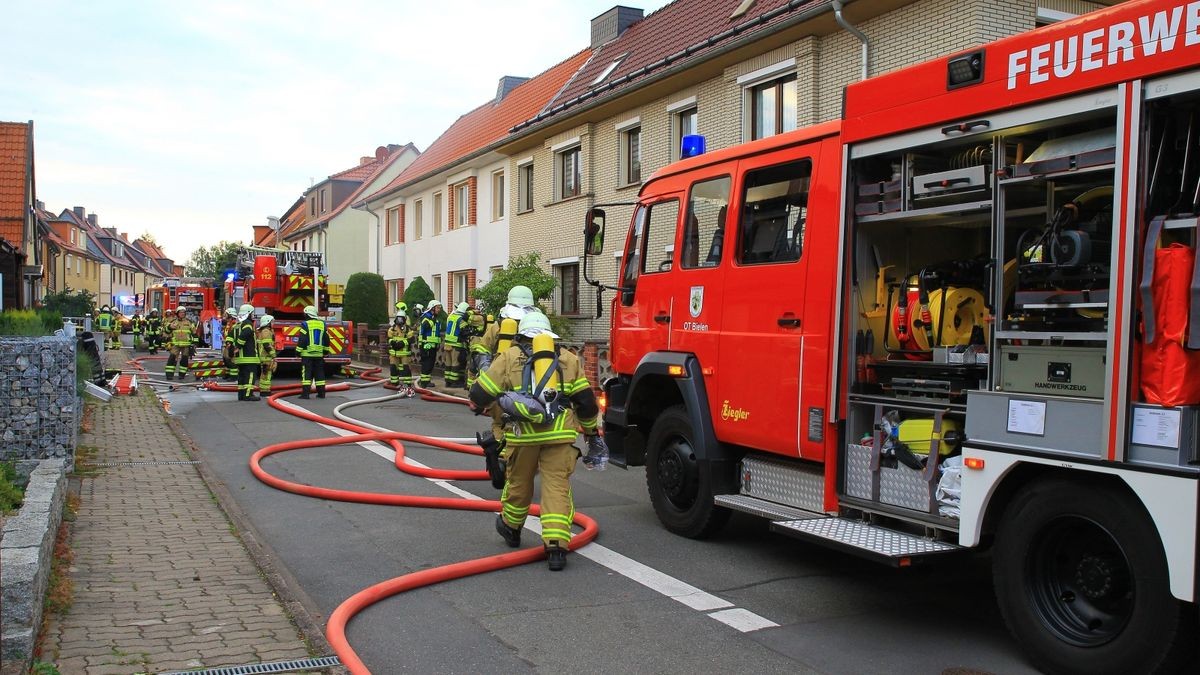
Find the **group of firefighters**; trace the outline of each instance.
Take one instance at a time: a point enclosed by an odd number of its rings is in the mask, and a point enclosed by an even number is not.
[[[459,302],[443,322],[438,319],[442,303],[433,299],[426,308],[417,304],[411,318],[406,303],[399,302],[387,335],[390,369],[388,386],[407,398],[416,395],[410,361],[419,364],[419,386],[429,387],[439,351],[446,352],[444,371],[446,388],[466,388],[472,410],[492,416],[492,431],[479,437],[494,485],[501,488],[502,507],[494,526],[506,544],[517,548],[532,499],[536,475],[541,474],[540,521],[549,570],[564,569],[574,511],[570,482],[580,452],[572,444],[581,429],[586,440],[585,467],[603,469],[609,453],[599,430],[599,404],[577,356],[552,342],[558,338],[527,286],[514,286],[497,318]],[[272,315],[257,316],[252,304],[227,309],[223,321],[223,357],[230,370],[237,370],[238,401],[258,401],[269,392],[277,358]],[[169,351],[165,378],[185,377],[200,334],[197,327],[181,307],[163,321],[153,309],[145,319],[135,315],[131,328],[137,343],[144,334],[152,354],[162,345]],[[331,351],[325,324],[315,306],[307,306],[296,344],[302,364],[300,399],[308,399],[314,387],[318,398],[326,397],[324,358]],[[96,324],[115,344],[116,320],[108,307],[101,308]]]

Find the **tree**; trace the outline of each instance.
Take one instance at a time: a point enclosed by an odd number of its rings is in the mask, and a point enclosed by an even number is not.
[[[210,247],[201,246],[194,251],[186,264],[187,274],[192,277],[213,279],[219,288],[223,283],[225,272],[236,267],[237,253],[243,248],[243,244],[236,242],[222,241]]]
[[[403,300],[411,312],[417,303],[426,306],[435,298],[434,293],[422,277],[417,276],[408,284],[403,295]]]
[[[530,288],[536,300],[540,301],[550,297],[556,286],[556,281],[553,275],[543,270],[540,264],[540,256],[537,252],[511,258],[505,268],[495,273],[488,282],[474,291],[473,298],[483,301],[486,312],[496,314],[506,303],[509,290],[515,285],[524,285]]]
[[[82,317],[90,315],[95,303],[95,296],[89,291],[85,289],[73,291],[68,287],[61,291],[47,293],[43,299],[45,309],[52,312],[56,312],[67,317]]]
[[[158,243],[155,237],[151,233],[147,231],[140,235],[137,239],[143,240],[157,247]]]
[[[387,305],[387,292],[384,278],[376,273],[360,272],[351,275],[347,282],[344,293],[342,316],[344,320],[369,326],[376,326],[387,323],[390,309]]]

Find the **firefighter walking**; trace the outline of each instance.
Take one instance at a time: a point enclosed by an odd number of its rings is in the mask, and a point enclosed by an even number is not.
[[[389,376],[389,385],[399,391],[403,397],[415,397],[415,392],[412,387],[412,374],[409,363],[411,356],[411,343],[413,332],[408,321],[407,308],[403,303],[397,303],[397,312],[387,334],[390,371]]]
[[[261,364],[258,348],[258,339],[254,323],[254,306],[244,303],[237,311],[237,324],[233,327],[230,353],[237,370],[238,401],[257,401],[261,398],[255,393],[255,374],[260,370]]]
[[[419,381],[419,385],[424,388],[430,387],[438,349],[441,343],[441,325],[437,319],[437,310],[442,306],[439,300],[433,300],[421,316],[418,332],[421,371]]]
[[[451,389],[464,387],[464,372],[467,355],[467,341],[469,334],[467,313],[469,308],[466,302],[460,302],[451,314],[447,317],[443,341],[447,357],[444,374],[446,388]]]
[[[156,354],[161,338],[162,322],[157,309],[151,309],[145,321],[145,329],[146,343],[150,354]]]
[[[264,314],[258,322],[257,340],[258,344],[260,368],[259,387],[260,395],[264,397],[270,394],[273,374],[277,368],[275,338],[273,323],[274,317],[269,314]]]
[[[581,426],[586,437],[588,450],[585,462],[589,467],[603,468],[609,451],[598,433],[599,409],[596,397],[576,355],[553,344],[554,335],[546,315],[531,311],[521,320],[515,344],[497,356],[469,392],[472,409],[481,410],[494,403],[505,412],[506,427],[505,438],[509,451],[505,484],[501,495],[502,509],[496,520],[496,530],[510,547],[519,547],[522,527],[529,511],[536,475],[541,475],[540,518],[543,542],[550,571],[559,571],[565,567],[574,511],[570,481],[580,452],[572,445]]]
[[[166,379],[171,380],[177,375],[180,380],[185,379],[189,371],[189,362],[195,336],[195,327],[187,317],[184,308],[180,307],[175,310],[175,318],[168,323],[164,330],[169,337],[169,354],[165,368]]]
[[[106,349],[112,348],[112,332],[115,318],[109,306],[104,304],[101,308],[99,313],[96,318],[95,325],[96,331],[104,335],[104,344]]]
[[[306,320],[299,327],[297,350],[301,358],[301,378],[302,388],[301,399],[309,399],[311,389],[315,387],[318,398],[325,399],[326,391],[325,368],[324,356],[330,352],[329,341],[325,323],[320,317],[316,306],[308,305],[303,310]]]

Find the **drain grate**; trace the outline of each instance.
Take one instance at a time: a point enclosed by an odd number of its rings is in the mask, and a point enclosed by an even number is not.
[[[176,671],[160,674],[163,675],[252,675],[270,673],[283,673],[332,667],[341,665],[340,661],[336,655],[324,657],[233,666],[226,666],[200,670]]]
[[[112,462],[88,464],[82,468],[110,467],[135,466],[177,465],[193,465],[200,464],[200,461],[184,461],[142,461]]]

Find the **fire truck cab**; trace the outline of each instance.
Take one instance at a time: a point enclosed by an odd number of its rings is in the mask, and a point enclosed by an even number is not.
[[[849,86],[841,120],[683,160],[659,171],[643,185],[634,208],[612,301],[612,367],[604,429],[616,464],[645,465],[651,503],[666,529],[693,538],[714,533],[734,510],[768,518],[776,531],[902,567],[989,546],[997,600],[1011,631],[1038,667],[1053,672],[1141,672],[1194,667],[1200,502],[1200,386],[1185,386],[1200,379],[1200,272],[1194,273],[1200,198],[1200,2],[1138,0]],[[602,252],[606,213],[593,207],[585,226],[585,260]]]

